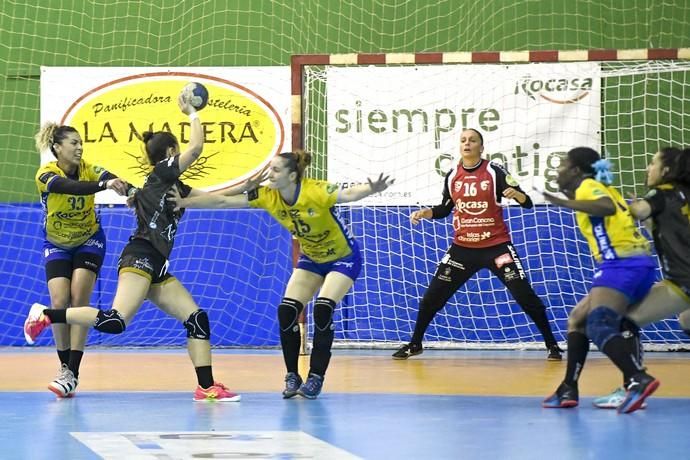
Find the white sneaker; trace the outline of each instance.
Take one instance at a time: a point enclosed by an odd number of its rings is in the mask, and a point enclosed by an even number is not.
[[[68,398],[73,396],[79,381],[65,363],[62,365],[56,378],[48,385],[48,389],[60,398]]]
[[[612,391],[609,395],[598,397],[593,400],[593,405],[598,408],[607,409],[617,409],[622,403],[626,397],[626,392],[625,388],[621,386]],[[641,409],[646,408],[646,402],[644,402],[640,408]]]

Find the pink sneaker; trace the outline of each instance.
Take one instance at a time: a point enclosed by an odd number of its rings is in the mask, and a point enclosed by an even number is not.
[[[33,345],[36,339],[45,328],[51,325],[51,322],[49,318],[43,314],[43,310],[47,309],[47,307],[38,303],[34,303],[32,306],[24,324],[24,334],[26,341],[29,345]]]
[[[194,401],[207,401],[230,402],[237,402],[241,400],[241,395],[232,392],[220,382],[215,382],[212,386],[204,390],[201,386],[198,386],[194,394]]]

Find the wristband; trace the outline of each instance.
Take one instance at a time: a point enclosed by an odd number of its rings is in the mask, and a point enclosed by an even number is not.
[[[196,120],[200,119],[199,118],[198,114],[195,112],[194,112],[190,114],[189,117],[190,122]]]

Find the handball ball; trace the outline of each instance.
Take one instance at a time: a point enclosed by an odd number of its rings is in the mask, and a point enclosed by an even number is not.
[[[187,98],[189,98],[191,104],[197,111],[203,109],[207,105],[208,101],[208,91],[206,87],[200,83],[196,82],[190,82],[184,87],[183,92]]]

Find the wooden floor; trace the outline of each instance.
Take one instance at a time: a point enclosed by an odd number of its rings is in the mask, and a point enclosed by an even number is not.
[[[324,392],[357,393],[521,396],[545,396],[552,392],[564,376],[565,362],[546,362],[544,352],[528,351],[467,351],[431,350],[403,362],[391,359],[389,350],[359,351],[335,350],[325,382]],[[153,351],[92,349],[87,351],[82,364],[79,391],[191,391],[196,383],[192,366],[184,350]],[[279,351],[259,351],[215,350],[214,355],[214,377],[237,392],[281,392],[283,387],[284,365]],[[0,391],[45,391],[47,383],[55,376],[58,362],[54,349],[6,349],[0,351],[3,374],[0,384]],[[690,397],[690,355],[683,353],[648,353],[646,363],[651,374],[663,383],[654,397]],[[605,394],[621,383],[620,373],[600,353],[591,353],[579,384],[582,397]],[[308,368],[308,357],[301,357],[301,372],[304,376]]]

